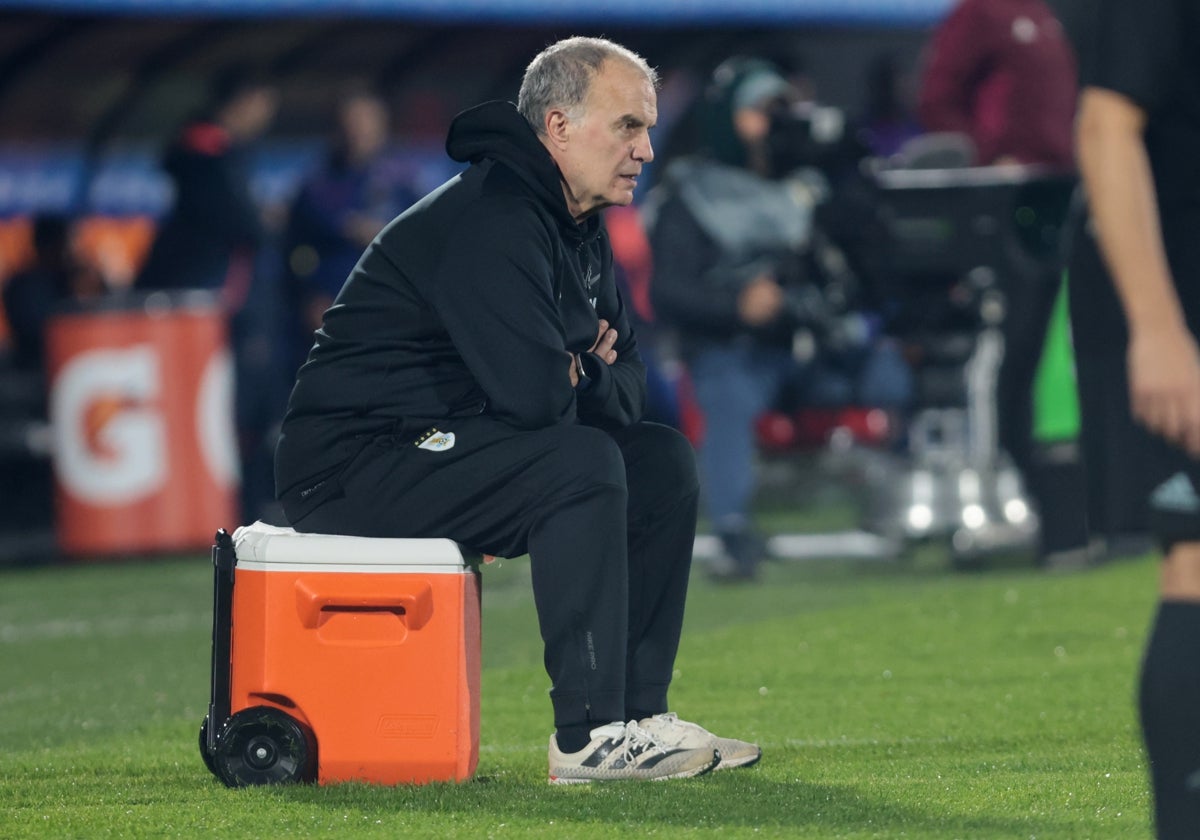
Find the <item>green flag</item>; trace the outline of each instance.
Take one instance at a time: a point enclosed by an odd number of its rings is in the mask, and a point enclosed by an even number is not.
[[[1033,407],[1033,437],[1039,442],[1051,442],[1074,439],[1078,436],[1080,424],[1079,407],[1067,295],[1067,277],[1064,271],[1063,281],[1056,299],[1049,323],[1042,354],[1034,380]]]

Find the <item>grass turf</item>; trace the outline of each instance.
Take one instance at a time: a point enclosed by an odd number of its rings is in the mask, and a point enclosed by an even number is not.
[[[759,740],[765,757],[757,767],[671,783],[550,787],[545,781],[550,714],[526,560],[507,561],[485,570],[482,746],[478,775],[468,784],[386,789],[360,785],[227,790],[204,770],[195,744],[208,693],[211,569],[206,558],[2,571],[0,583],[0,837],[293,836],[479,838],[658,836],[861,838],[1149,838],[1145,773],[1132,701],[1137,662],[1155,596],[1155,566],[1149,558],[1067,575],[1013,566],[964,575],[929,557],[895,564],[781,563],[768,566],[761,585],[719,588],[696,574],[671,701],[676,710],[720,733]]]

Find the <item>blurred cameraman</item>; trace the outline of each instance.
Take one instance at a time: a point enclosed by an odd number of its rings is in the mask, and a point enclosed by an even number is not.
[[[651,296],[660,321],[676,330],[705,424],[699,455],[708,513],[725,553],[712,572],[718,579],[753,579],[765,546],[753,529],[749,510],[756,486],[754,420],[789,390],[805,404],[900,406],[909,399],[909,373],[893,347],[846,331],[845,309],[853,294],[853,274],[817,220],[840,173],[852,165],[859,154],[848,145],[840,112],[803,101],[799,92],[770,62],[743,56],[727,60],[717,68],[704,98],[700,153],[672,161],[645,207],[655,265]]]

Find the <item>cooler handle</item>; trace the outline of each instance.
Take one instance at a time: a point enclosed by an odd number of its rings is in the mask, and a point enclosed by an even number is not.
[[[335,590],[327,585],[312,587],[301,579],[296,581],[297,610],[302,624],[305,628],[314,629],[320,625],[322,612],[379,611],[393,612],[401,616],[408,630],[417,630],[426,624],[433,615],[432,588],[428,582],[418,582],[407,591],[377,592],[378,580],[372,585],[353,586],[339,581]]]

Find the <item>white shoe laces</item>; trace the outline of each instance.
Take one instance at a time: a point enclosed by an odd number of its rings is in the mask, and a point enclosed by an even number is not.
[[[694,734],[698,734],[713,737],[709,732],[696,724],[681,720],[675,712],[666,712],[653,715],[650,720],[662,727],[660,735],[666,738],[680,740]]]
[[[637,722],[631,720],[625,724],[622,748],[622,757],[627,765],[631,765],[635,762],[636,756],[634,749],[638,747],[657,749],[661,752],[665,752],[664,748],[653,735],[640,727]]]

